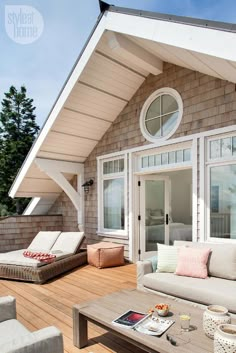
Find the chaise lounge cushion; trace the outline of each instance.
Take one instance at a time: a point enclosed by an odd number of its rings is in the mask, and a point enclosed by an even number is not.
[[[33,251],[39,251],[46,252],[50,250],[57,239],[61,232],[59,231],[40,231],[35,237],[31,243],[28,247],[28,250]]]
[[[147,273],[143,278],[143,285],[147,288],[161,292],[166,293],[173,296],[200,303],[208,305],[216,303],[220,305],[225,306],[232,312],[236,312],[236,303],[235,296],[232,294],[235,293],[235,281],[228,280],[224,280],[223,283],[221,278],[211,277],[204,279],[195,278],[182,276],[177,276],[172,273]]]
[[[47,264],[46,262],[42,262],[38,260],[31,258],[26,257],[22,254],[25,250],[26,249],[20,250],[18,250],[0,254],[0,264],[5,264],[23,266],[27,266],[36,268],[41,267]],[[56,258],[55,261],[57,261],[64,258],[72,255],[72,253],[69,253],[61,251],[59,253],[55,253]]]
[[[84,232],[62,232],[57,239],[50,251],[53,254],[57,254],[59,250],[60,251],[61,251],[73,254],[77,252],[77,251],[80,247],[84,239]]]
[[[24,249],[18,250],[0,254],[0,263],[2,264],[17,265],[22,266],[39,267],[44,265],[46,263],[41,262],[31,258],[28,258],[24,257],[23,253],[25,250],[26,249]]]

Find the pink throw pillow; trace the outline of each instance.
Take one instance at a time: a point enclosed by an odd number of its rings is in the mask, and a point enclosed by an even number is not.
[[[182,276],[186,276],[200,278],[206,278],[208,274],[207,267],[207,263],[209,255],[211,251],[211,249],[207,248],[195,248],[181,247],[179,250],[178,254],[178,258],[176,270],[175,274]]]

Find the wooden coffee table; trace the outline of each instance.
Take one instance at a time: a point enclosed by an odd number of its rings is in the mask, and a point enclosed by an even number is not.
[[[105,329],[110,332],[147,352],[172,353],[172,352],[183,353],[213,353],[213,340],[209,339],[204,333],[202,326],[203,312],[204,310],[187,303],[180,302],[160,296],[156,294],[151,294],[135,290],[123,290],[95,300],[90,301],[80,305],[74,305],[73,310],[73,329],[74,345],[80,348],[85,347],[88,343],[87,322],[89,321]],[[170,314],[169,318],[175,320],[175,324],[170,327],[161,337],[145,335],[131,329],[127,329],[116,326],[111,323],[117,317],[130,309],[142,312],[146,312],[157,304],[164,302],[170,304]],[[186,311],[191,314],[191,324],[192,331],[188,332],[181,332],[178,313]],[[166,332],[177,341],[178,346],[174,346],[166,339]]]

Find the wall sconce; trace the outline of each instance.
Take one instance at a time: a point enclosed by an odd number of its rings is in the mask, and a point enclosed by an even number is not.
[[[81,186],[84,187],[84,192],[87,194],[89,191],[89,187],[93,185],[94,182],[93,179],[91,179],[87,181]]]

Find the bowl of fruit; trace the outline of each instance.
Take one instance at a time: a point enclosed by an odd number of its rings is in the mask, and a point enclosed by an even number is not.
[[[169,305],[167,304],[162,303],[155,305],[155,308],[159,316],[167,316],[169,312]]]

